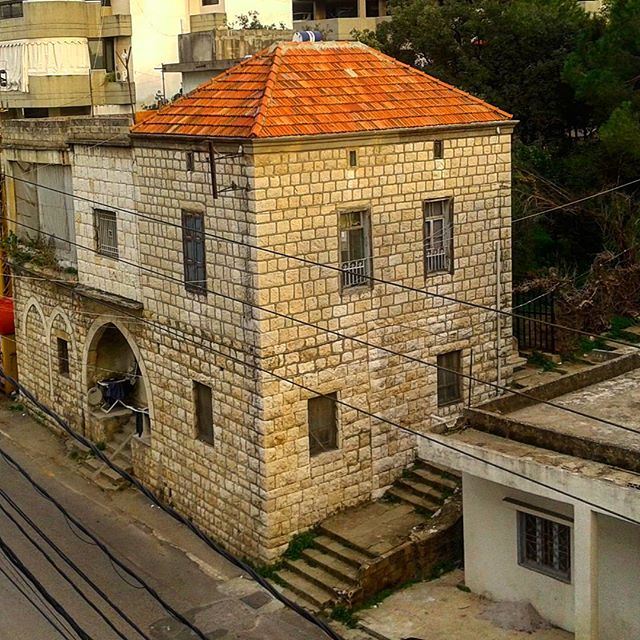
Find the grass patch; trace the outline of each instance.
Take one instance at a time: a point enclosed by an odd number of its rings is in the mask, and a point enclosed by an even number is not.
[[[22,403],[18,402],[12,402],[9,406],[9,410],[16,413],[25,411],[25,407]]]
[[[463,592],[467,593],[471,593],[471,589],[465,584],[461,582],[456,585],[456,587],[457,589]]]
[[[543,354],[535,350],[529,357],[527,363],[533,366],[540,367],[542,371],[548,372],[557,370],[557,364],[549,358]]]
[[[295,560],[299,559],[304,551],[314,546],[314,541],[318,534],[314,528],[310,530],[297,534],[292,538],[287,549],[283,555],[286,558],[290,560]]]
[[[106,450],[107,447],[106,442],[102,441],[98,442],[97,442],[95,446],[99,451],[103,451]]]
[[[618,316],[614,316],[611,321],[611,326],[610,330],[606,335],[610,338],[623,340],[634,343],[640,342],[640,336],[632,332],[626,330],[632,327],[637,326],[638,322],[633,318]]]
[[[330,612],[330,617],[334,620],[343,624],[349,628],[356,628],[358,621],[355,615],[355,610],[344,605],[338,605]]]

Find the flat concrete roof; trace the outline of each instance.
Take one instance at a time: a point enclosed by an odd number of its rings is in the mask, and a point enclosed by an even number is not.
[[[557,397],[550,400],[555,404],[618,423],[637,432],[637,434],[604,423],[596,419],[585,418],[542,403],[535,404],[527,407],[503,414],[512,419],[543,427],[556,432],[600,441],[620,446],[640,452],[640,368],[618,376]]]

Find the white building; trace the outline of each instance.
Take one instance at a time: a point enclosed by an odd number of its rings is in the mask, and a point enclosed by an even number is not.
[[[464,527],[466,584],[475,592],[503,601],[528,601],[552,624],[575,633],[575,640],[634,640],[640,637],[640,425],[637,408],[640,397],[640,354],[634,353],[534,389],[529,392],[558,404],[629,427],[632,432],[516,396],[506,396],[466,412],[465,429],[451,436],[444,436],[444,442],[469,455],[441,450],[439,461],[463,468]]]
[[[0,104],[6,117],[40,117],[74,115],[130,113],[136,107],[153,104],[159,91],[170,98],[181,89],[181,75],[176,73],[163,74],[162,62],[178,59],[178,36],[190,29],[190,23],[205,26],[218,20],[234,23],[254,9],[253,3],[243,0],[0,0]],[[284,23],[290,27],[292,11],[290,0],[270,0],[258,9],[258,19],[264,23]]]

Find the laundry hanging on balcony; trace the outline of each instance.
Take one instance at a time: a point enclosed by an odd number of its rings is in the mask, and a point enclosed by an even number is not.
[[[29,76],[62,76],[89,75],[90,62],[87,38],[50,38],[48,39],[20,40],[0,42],[0,73],[5,79],[0,85],[0,91],[10,91],[29,92]]]

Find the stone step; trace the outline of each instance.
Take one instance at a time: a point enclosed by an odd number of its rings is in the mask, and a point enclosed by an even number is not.
[[[354,566],[331,554],[327,553],[315,548],[304,549],[302,556],[303,559],[313,566],[319,566],[325,571],[331,574],[342,581],[355,584],[357,580],[358,573],[358,569]]]
[[[314,547],[322,552],[331,556],[357,569],[370,560],[372,556],[366,553],[355,549],[342,543],[334,537],[335,534],[319,535],[314,540]]]
[[[439,476],[453,480],[460,483],[461,477],[461,472],[451,468],[437,465],[421,460],[416,462],[415,468],[419,468],[427,470]]]
[[[376,554],[358,546],[346,538],[321,524],[319,530],[321,534],[330,538],[337,542],[341,545],[355,552],[360,556],[364,556],[365,560],[369,560],[377,557]]]
[[[284,564],[287,569],[303,577],[310,582],[330,593],[334,593],[337,591],[344,591],[353,586],[351,582],[346,582],[325,570],[319,566],[314,566],[308,563],[302,558],[297,560],[285,560]]]
[[[325,609],[331,606],[336,600],[335,594],[328,591],[311,582],[303,576],[299,574],[286,569],[277,572],[278,579],[284,586],[294,593],[300,596],[319,610]]]
[[[423,499],[428,502],[433,502],[434,506],[440,505],[444,501],[447,491],[444,492],[420,481],[409,478],[402,478],[395,483],[395,486],[405,491],[408,491]]]
[[[398,486],[393,486],[387,491],[387,495],[393,496],[399,500],[412,506],[426,511],[432,514],[439,508],[439,504],[435,504],[430,500],[426,500],[410,491],[402,489]]]
[[[283,586],[279,584],[275,583],[276,589],[283,595],[288,599],[307,610],[314,613],[318,612],[318,607],[300,595]]]
[[[450,478],[439,474],[425,467],[417,466],[409,471],[409,477],[423,483],[431,486],[445,494],[449,493],[456,489],[459,485],[459,481]]]
[[[119,474],[119,473],[107,466],[106,466],[101,470],[100,475],[105,477],[115,483],[119,484],[129,482]],[[123,471],[129,473],[133,470],[129,469],[123,468]]]

